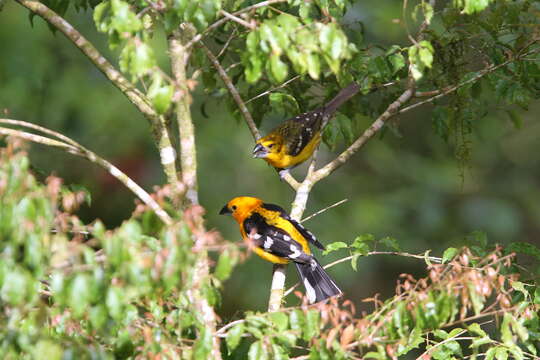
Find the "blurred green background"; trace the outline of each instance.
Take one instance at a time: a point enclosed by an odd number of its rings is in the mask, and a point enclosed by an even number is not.
[[[456,149],[434,133],[430,106],[423,106],[399,118],[400,135],[390,132],[369,142],[350,162],[316,186],[311,194],[305,216],[345,198],[349,201],[305,223],[323,243],[342,241],[349,243],[358,235],[372,233],[378,238],[389,236],[397,239],[403,251],[421,253],[431,248],[431,255],[439,255],[445,247],[463,245],[467,234],[476,230],[485,232],[491,242],[504,244],[513,241],[540,242],[540,215],[540,105],[537,101],[523,115],[523,126],[517,129],[503,110],[494,106],[487,117],[473,123],[475,130],[470,137],[471,159],[464,163],[456,158]],[[148,190],[164,181],[147,122],[135,109],[74,46],[59,33],[53,34],[41,19],[35,18],[33,28],[29,24],[28,12],[9,1],[0,14],[0,110],[2,117],[29,121],[64,133],[115,164]],[[242,195],[252,195],[288,208],[294,194],[265,162],[251,158],[252,139],[245,125],[228,116],[225,104],[199,89],[195,94],[192,108],[197,134],[201,204],[207,209],[207,227],[219,230],[227,241],[237,241],[239,237],[236,223],[230,218],[219,216],[218,211],[231,197]],[[44,174],[53,173],[65,179],[66,184],[82,184],[92,193],[92,204],[81,208],[79,215],[87,223],[99,218],[112,228],[129,217],[134,208],[134,198],[128,191],[100,168],[58,150],[32,145],[31,156],[35,169]],[[392,256],[373,256],[359,259],[357,273],[346,262],[329,270],[348,297],[358,300],[379,293],[383,298],[392,294],[397,277],[401,273],[423,274],[424,265],[421,260]],[[271,265],[252,255],[246,262],[238,266],[225,285],[220,313],[225,320],[244,310],[265,310],[271,277]],[[391,20],[400,17],[401,2],[379,1],[376,8],[357,1],[348,18],[352,27],[356,18],[364,22],[368,41],[382,44],[407,42],[402,26]],[[77,14],[71,10],[66,17],[112,61],[117,54],[109,50],[104,37],[96,33],[90,14]],[[330,160],[340,151],[321,146],[319,164]],[[344,251],[326,257],[318,256],[323,264],[347,255]],[[161,63],[167,62],[164,39],[156,38],[156,44],[162,47]],[[288,282],[293,284],[298,277],[290,266]],[[263,133],[280,121],[263,123]],[[301,175],[306,172],[303,165],[292,173]]]

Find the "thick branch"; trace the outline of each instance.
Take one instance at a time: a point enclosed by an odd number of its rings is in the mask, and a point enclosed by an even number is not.
[[[186,60],[188,59],[187,52],[184,45],[186,40],[185,30],[176,30],[169,38],[169,50],[171,61],[171,68],[179,91],[181,95],[177,103],[177,110],[176,114],[178,123],[180,144],[180,158],[182,173],[182,180],[187,189],[186,196],[192,204],[198,204],[197,179],[197,166],[195,136],[195,131],[190,110],[191,99],[187,82],[186,71],[187,65]]]
[[[387,107],[386,111],[377,118],[370,127],[366,129],[360,137],[334,160],[322,168],[316,171],[313,175],[313,181],[316,182],[327,176],[341,166],[347,161],[370,139],[382,128],[388,119],[397,114],[401,106],[412,98],[414,94],[414,89],[411,87],[406,90],[392,103]]]
[[[47,131],[39,130],[62,139],[62,141],[18,130],[0,127],[0,135],[13,136],[34,142],[63,149],[70,153],[80,156],[106,169],[110,174],[121,182],[154,211],[159,218],[167,225],[172,225],[172,220],[170,217],[149,194],[134,181],[124,173],[112,164],[97,155],[71,139],[47,129]],[[15,120],[5,119],[0,119],[0,123],[14,124],[36,129],[41,127],[32,126],[33,124]],[[70,140],[64,142],[64,137]]]
[[[122,75],[91,43],[68,22],[52,10],[42,3],[36,1],[24,0],[15,0],[21,5],[28,9],[35,14],[41,17],[61,32],[85,55],[89,58],[92,62],[137,108],[149,121],[153,129],[155,140],[160,151],[161,161],[169,183],[177,182],[176,168],[174,159],[175,153],[172,147],[168,132],[166,127],[164,118],[156,113],[146,96]]]

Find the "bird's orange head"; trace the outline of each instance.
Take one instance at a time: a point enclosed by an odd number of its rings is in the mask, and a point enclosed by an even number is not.
[[[251,213],[255,209],[263,204],[263,200],[253,197],[249,197],[243,196],[241,197],[236,197],[231,200],[221,209],[220,214],[231,214],[235,218],[238,223],[242,223]]]

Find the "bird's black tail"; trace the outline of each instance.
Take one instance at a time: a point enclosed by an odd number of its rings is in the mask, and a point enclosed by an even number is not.
[[[358,93],[360,89],[360,85],[354,81],[346,87],[341,90],[337,95],[324,106],[324,112],[326,116],[324,117],[328,118],[332,116],[342,104]]]
[[[306,295],[310,303],[314,303],[322,301],[330,297],[341,294],[342,292],[314,257],[313,256],[311,261],[306,263],[295,263],[302,282],[306,290]]]

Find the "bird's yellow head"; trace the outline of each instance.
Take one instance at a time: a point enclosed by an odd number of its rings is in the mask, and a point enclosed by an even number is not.
[[[283,138],[280,136],[272,133],[268,135],[257,140],[256,144],[253,150],[253,157],[257,158],[261,158],[271,160],[274,158],[279,157],[279,155],[282,151],[283,147]]]
[[[253,197],[244,197],[236,197],[231,200],[221,209],[220,214],[230,214],[240,223],[246,218],[247,218],[252,211],[263,203],[263,201],[257,198]]]

